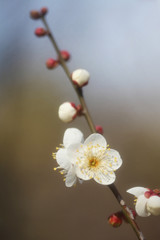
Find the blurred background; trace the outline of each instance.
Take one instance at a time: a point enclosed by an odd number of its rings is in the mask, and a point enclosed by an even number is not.
[[[47,19],[58,43],[62,50],[67,49],[73,57],[68,64],[71,71],[81,67],[87,69],[91,75],[90,83],[84,89],[85,98],[95,123],[103,126],[105,136],[111,147],[119,151],[123,159],[123,165],[117,172],[117,178],[115,183],[129,205],[133,208],[133,197],[126,193],[127,189],[136,186],[159,188],[160,150],[160,25],[160,0],[154,0],[101,0],[97,1],[85,0],[78,1],[70,0],[52,0],[6,1],[0,0],[1,11],[0,18],[1,35],[0,42],[0,136],[0,150],[1,158],[0,162],[1,208],[0,213],[1,239],[6,240],[35,240],[90,239],[94,240],[119,239],[128,239],[133,240],[137,238],[128,224],[123,224],[119,229],[114,229],[106,223],[108,216],[120,208],[109,189],[92,181],[85,182],[72,188],[66,188],[60,174],[52,169],[57,165],[51,155],[62,140],[65,129],[69,127],[76,127],[83,131],[86,138],[90,133],[84,118],[77,119],[72,123],[66,125],[58,119],[57,112],[59,105],[65,101],[79,103],[70,83],[60,67],[53,70],[46,70],[45,61],[51,57],[56,57],[55,52],[48,38],[37,38],[34,34],[35,28],[43,26],[40,21],[34,21],[29,18],[29,10],[38,9],[46,5],[49,9]],[[147,239],[159,240],[160,234],[159,225],[160,217],[152,217],[145,218],[136,218]]]

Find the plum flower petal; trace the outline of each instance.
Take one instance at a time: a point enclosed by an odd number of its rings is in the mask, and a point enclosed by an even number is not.
[[[60,167],[61,168],[63,168],[67,170],[68,169],[69,169],[71,164],[66,153],[67,151],[68,150],[62,148],[58,150],[56,154],[56,160]]]
[[[147,197],[146,199],[144,195],[140,195],[137,200],[137,202],[135,208],[136,211],[138,215],[142,217],[146,217],[150,215],[150,214],[147,210]]]
[[[99,173],[96,175],[98,176],[93,179],[97,182],[97,183],[105,185],[109,185],[113,183],[115,181],[116,177],[115,173],[114,172],[110,172],[107,174]]]
[[[138,196],[143,195],[147,190],[148,192],[148,188],[140,187],[134,187],[126,191],[129,193],[137,197],[140,197]]]
[[[122,164],[122,160],[120,156],[119,152],[113,149],[110,149],[106,151],[107,155],[107,159],[109,166],[111,166],[114,171],[118,169]]]
[[[55,170],[58,168],[61,168],[60,173],[65,176],[64,181],[65,179],[65,184],[67,187],[71,187],[72,186],[76,183],[77,179],[77,175],[75,170],[75,166],[74,162],[71,162],[71,159],[68,154],[68,148],[76,143],[77,144],[81,144],[79,143],[83,142],[83,133],[79,130],[75,128],[69,128],[65,131],[63,139],[63,144],[61,148],[58,148],[58,151],[55,153],[53,153],[53,156],[56,160],[59,166],[56,168],[54,168]]]
[[[148,212],[149,212],[153,215],[157,216],[160,215],[160,197],[158,196],[153,196],[149,198],[147,204],[147,208]]]
[[[83,134],[79,129],[75,128],[69,128],[65,131],[63,139],[63,144],[65,148],[68,148],[70,145],[78,143],[82,143],[84,141]]]
[[[72,186],[76,183],[77,179],[75,171],[75,169],[72,165],[66,175],[65,184],[67,187],[71,187]]]
[[[95,134],[96,133],[92,134],[85,140],[84,145],[86,145],[92,143],[92,145],[99,145],[99,147],[104,148],[108,147],[107,146],[107,143],[105,138],[100,134],[97,133]]]

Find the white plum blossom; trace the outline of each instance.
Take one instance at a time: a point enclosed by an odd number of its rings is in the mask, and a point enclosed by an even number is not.
[[[71,122],[77,115],[77,110],[75,104],[71,102],[66,102],[62,104],[61,104],[58,111],[58,115],[60,119],[64,122]]]
[[[135,209],[138,215],[142,217],[146,217],[151,215],[151,214],[156,216],[159,215],[160,215],[160,191],[156,190],[153,190],[153,191],[148,188],[140,187],[135,187],[128,190],[126,191],[129,193],[133,195],[137,198],[136,201]]]
[[[59,150],[55,153],[53,153],[53,156],[56,160],[59,165],[59,167],[53,169],[56,170],[57,168],[64,169],[60,171],[61,174],[65,174],[65,184],[67,187],[71,187],[72,186],[76,183],[77,179],[75,168],[76,168],[75,164],[71,162],[69,157],[67,153],[68,152],[68,148],[74,144],[83,142],[83,133],[79,130],[75,128],[68,128],[65,132],[64,134],[62,147],[57,149]]]
[[[101,184],[106,185],[112,184],[115,180],[116,177],[114,171],[118,169],[122,165],[122,160],[118,152],[115,150],[108,148],[107,143],[104,137],[100,134],[96,133],[92,134],[83,143],[83,137],[82,139],[83,134],[77,129],[70,128],[72,129],[67,129],[64,135],[63,144],[64,144],[64,148],[59,149],[55,156],[56,160],[60,167],[60,168],[64,168],[67,173],[66,178],[66,182],[68,178],[69,179],[75,179],[69,181],[71,187],[76,181],[77,177],[83,180],[89,180],[93,178],[95,181]],[[67,141],[65,140],[67,135]],[[74,136],[72,135],[74,131]]]
[[[92,134],[87,138],[83,144],[75,144],[70,146],[68,150],[68,155],[69,155],[72,162],[77,165],[76,172],[77,176],[80,178],[84,180],[88,180],[93,178],[95,181],[101,184],[106,185],[112,184],[115,180],[116,177],[114,171],[118,169],[121,165],[122,164],[122,160],[119,154],[116,150],[111,149],[107,147],[107,143],[105,139],[101,134],[95,133],[93,134]]]
[[[87,70],[83,69],[78,69],[74,71],[73,70],[72,77],[72,81],[77,85],[80,87],[84,86],[84,85],[88,84],[88,83],[90,76],[89,72]]]

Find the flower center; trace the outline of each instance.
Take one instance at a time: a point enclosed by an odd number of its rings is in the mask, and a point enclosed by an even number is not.
[[[89,160],[89,166],[92,167],[96,167],[99,163],[99,161],[94,157],[90,159]]]

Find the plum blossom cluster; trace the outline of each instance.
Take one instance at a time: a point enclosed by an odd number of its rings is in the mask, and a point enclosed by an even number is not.
[[[116,176],[115,175],[115,171],[122,165],[122,160],[118,152],[114,149],[110,149],[107,144],[106,140],[101,134],[97,133],[92,134],[84,141],[83,133],[79,130],[75,128],[69,128],[64,132],[63,142],[63,146],[59,148],[57,152],[52,154],[56,160],[59,166],[55,170],[58,168],[61,174],[64,174],[65,186],[69,187],[73,186],[77,180],[87,180],[94,179],[97,183],[101,184],[106,185],[112,184],[115,180]]]
[[[154,190],[148,189],[150,188],[139,187],[135,187],[128,190],[126,191],[129,193],[135,196],[136,197],[135,202],[135,209],[138,215],[142,217],[146,217],[152,215],[156,215],[154,216],[160,215],[160,190],[156,189]]]

